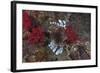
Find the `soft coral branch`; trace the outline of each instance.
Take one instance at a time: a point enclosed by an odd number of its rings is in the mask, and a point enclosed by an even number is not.
[[[30,17],[26,11],[24,11],[23,14],[23,27],[25,31],[28,31],[31,27],[32,21]]]
[[[39,43],[43,43],[45,38],[45,36],[43,28],[39,26],[35,27],[33,27],[32,30],[31,35],[30,33],[29,39],[28,39],[30,43],[36,44]]]

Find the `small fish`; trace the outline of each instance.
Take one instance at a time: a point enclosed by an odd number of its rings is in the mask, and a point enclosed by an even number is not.
[[[63,51],[63,47],[60,46],[56,44],[55,43],[53,39],[50,43],[49,45],[48,43],[48,47],[52,50],[52,52],[56,54],[54,55],[58,55],[62,53]]]
[[[56,21],[58,22],[52,21],[49,23],[52,24],[62,27],[64,27],[65,28],[68,21],[67,21],[60,19],[58,20]]]

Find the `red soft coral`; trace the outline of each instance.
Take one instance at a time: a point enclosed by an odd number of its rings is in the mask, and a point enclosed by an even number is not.
[[[43,44],[45,36],[43,28],[38,26],[39,27],[33,27],[32,29],[32,33],[30,34],[29,39],[28,39],[30,43],[34,44],[38,44],[39,43]]]
[[[71,43],[76,43],[77,41],[78,40],[79,40],[78,36],[74,30],[71,25],[70,25],[66,27],[65,32],[65,33],[67,37],[67,41]]]
[[[31,27],[32,22],[30,17],[26,11],[24,11],[23,14],[23,27],[25,31],[28,31]]]

